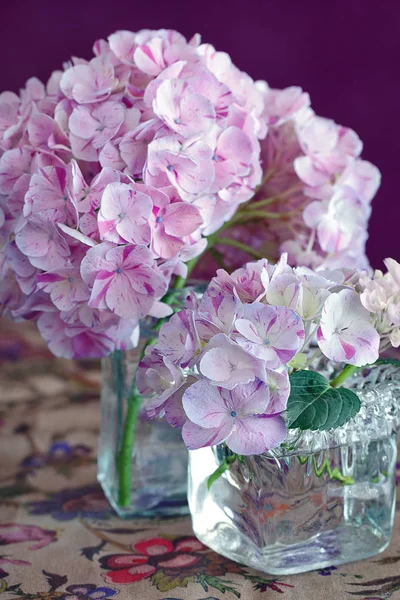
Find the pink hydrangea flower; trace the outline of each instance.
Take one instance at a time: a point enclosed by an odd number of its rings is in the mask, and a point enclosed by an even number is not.
[[[38,289],[42,289],[49,294],[56,307],[61,311],[66,311],[70,310],[78,303],[86,302],[89,298],[90,294],[89,289],[86,283],[82,281],[79,269],[73,266],[62,269],[58,269],[40,274],[36,278]]]
[[[189,377],[187,381],[183,376],[182,371],[156,349],[152,349],[144,358],[141,363],[138,371],[137,382],[138,390],[145,396],[153,396],[150,400],[146,402],[146,410],[149,417],[164,416],[169,424],[175,427],[182,427],[186,420],[186,415],[183,409],[182,402],[182,397],[187,387],[193,383],[196,379]]]
[[[122,244],[127,242],[142,245],[149,245],[151,238],[151,231],[149,221],[153,206],[151,198],[139,189],[135,188],[135,184],[130,185],[116,182],[108,184],[104,190],[102,195],[100,211],[98,217],[98,225],[101,238],[104,240]]]
[[[265,103],[263,116],[268,126],[279,126],[291,118],[297,113],[302,110],[309,107],[310,103],[310,96],[299,87],[292,86],[283,90],[276,90],[268,88],[264,90],[264,95]]]
[[[361,141],[353,131],[339,127],[333,121],[319,117],[313,117],[304,124],[299,133],[300,143],[306,155],[295,159],[294,166],[297,174],[305,183],[311,186],[321,185],[329,181],[332,176],[343,171],[350,161],[349,159],[356,157],[360,154],[362,147]]]
[[[113,247],[112,243],[106,242],[88,250],[81,266],[81,273],[84,281],[92,286],[89,306],[115,312],[120,317],[132,319],[140,319],[148,314],[156,300],[162,297],[166,291],[167,285],[165,280],[157,270],[152,256],[149,250],[142,246],[127,245]]]
[[[315,201],[308,205],[304,212],[304,221],[309,226],[316,229],[319,243],[322,249],[328,253],[337,253],[349,247],[354,236],[361,233],[370,215],[370,208],[357,195],[352,188],[341,187],[337,187],[335,192],[329,200],[324,202],[319,201]]]
[[[25,203],[23,211],[24,216],[28,217],[33,214],[39,213],[43,216],[47,216],[54,221],[60,221],[69,224],[73,223],[76,218],[76,210],[70,199],[70,194],[67,188],[67,174],[64,168],[56,166],[49,166],[41,169],[32,175],[30,182],[28,191],[25,196]]]
[[[69,257],[71,253],[70,249],[65,239],[52,221],[39,214],[30,218],[29,220],[16,235],[16,243],[19,249],[24,255],[28,257],[32,265],[45,271],[67,266]]]
[[[223,334],[217,334],[212,338],[203,351],[198,367],[201,374],[212,382],[212,384],[231,390],[241,383],[247,383],[257,378],[265,381],[266,377],[265,364],[263,360],[250,353]]]
[[[163,327],[157,341],[156,348],[169,360],[176,365],[186,368],[191,362],[194,357],[199,351],[201,347],[194,320],[193,312],[189,310],[183,310],[170,318],[168,322]]]
[[[62,76],[60,82],[60,88],[67,98],[72,99],[81,104],[85,104],[97,102],[108,98],[118,85],[118,79],[115,78],[113,65],[106,55],[93,58],[88,64],[78,64],[67,69]]]
[[[380,338],[378,333],[371,323],[370,313],[362,306],[359,295],[353,291],[345,289],[336,294],[330,295],[325,302],[318,333],[318,344],[325,356],[337,362],[343,362],[357,366],[361,366],[374,363],[379,358],[379,350]]]
[[[152,215],[152,248],[156,256],[167,259],[171,258],[179,253],[185,243],[184,239],[198,230],[202,223],[202,219],[198,209],[193,205],[183,202],[170,202],[169,198],[166,194],[161,197],[159,195],[154,198],[155,204]]]
[[[57,356],[74,359],[103,356],[111,352],[114,347],[114,342],[112,338],[100,331],[93,330],[83,325],[69,326],[66,323],[57,312],[45,312],[40,315],[37,323],[40,332],[43,338],[48,344],[51,351]]]
[[[302,320],[294,311],[288,308],[279,306],[266,306],[259,303],[253,303],[244,307],[243,319],[237,319],[235,325],[242,337],[237,337],[237,343],[256,356],[263,359],[269,368],[276,368],[289,362],[300,349],[304,340],[304,329]]]
[[[206,133],[210,130],[214,123],[216,117],[213,105],[209,99],[197,93],[183,80],[174,79],[172,80],[166,80],[158,87],[156,96],[153,102],[153,109],[156,115],[167,124],[169,128],[185,138],[188,138]]]
[[[193,148],[184,152],[178,140],[172,137],[163,137],[154,141],[149,145],[147,162],[145,174],[145,182],[156,187],[162,187],[171,184],[177,189],[184,199],[191,199],[208,189],[214,178],[214,168],[212,160],[211,151],[209,147],[200,148],[198,152],[193,152]]]
[[[43,313],[54,312],[56,327],[46,328],[46,335],[58,340],[54,347],[61,354],[64,342],[74,330],[83,348],[93,340],[95,354],[132,345],[138,319],[147,314],[165,318],[171,310],[161,299],[173,276],[187,276],[186,264],[206,250],[208,237],[238,213],[235,226],[223,233],[234,241],[252,246],[259,255],[277,259],[285,243],[290,251],[290,260],[310,267],[369,266],[365,254],[366,229],[370,211],[369,204],[379,184],[379,172],[371,164],[358,158],[362,145],[354,132],[315,115],[309,104],[309,96],[298,87],[275,91],[236,68],[228,55],[200,42],[198,34],[188,41],[178,31],[162,30],[120,31],[95,43],[90,61],[74,57],[61,71],[55,71],[46,84],[31,77],[18,95],[7,91],[0,95],[0,225],[2,306],[2,313],[38,320]],[[282,306],[287,305],[290,293],[281,286],[288,272],[274,273],[264,260],[234,271],[247,260],[245,253],[235,247],[216,245],[214,256],[228,264],[233,275],[221,272],[213,283],[208,302],[196,313],[195,328],[202,341],[198,359],[217,334],[225,335],[237,348],[235,322],[244,315],[242,305],[253,302],[271,303],[273,291]],[[318,316],[332,286],[321,286],[295,273],[290,273],[294,293],[289,303],[308,324]],[[387,344],[398,315],[398,299],[388,295],[382,325]],[[65,351],[70,356],[81,351],[65,341]],[[85,308],[96,322],[95,329],[89,318],[81,319]],[[73,284],[66,275],[68,269],[74,269]],[[206,266],[214,276],[215,265],[209,260]],[[246,219],[255,205],[255,218]],[[260,218],[260,208],[266,211],[267,219]],[[257,358],[247,353],[250,362]]]
[[[237,318],[243,316],[243,306],[241,302],[234,293],[230,294],[224,293],[216,287],[215,288],[210,285],[204,294],[197,308],[196,320],[196,328],[200,335],[201,339],[208,342],[212,337],[218,333],[223,333],[229,336],[232,334]]]
[[[183,396],[183,406],[188,419],[183,427],[182,433],[185,443],[190,450],[206,446],[215,445],[225,442],[232,451],[241,455],[260,454],[280,444],[286,438],[286,428],[283,418],[269,411],[269,397],[268,388],[264,382],[257,379],[251,384],[238,385],[232,390],[214,387],[208,382],[204,380],[195,383],[186,390]]]
[[[6,195],[11,193],[15,184],[21,176],[31,173],[31,166],[33,153],[26,148],[22,147],[23,148],[16,148],[5,152],[0,159],[0,193]]]
[[[74,109],[69,119],[69,127],[71,134],[70,138],[72,150],[76,158],[88,161],[97,161],[100,150],[103,146],[117,134],[124,120],[125,114],[124,108],[120,103],[110,101],[102,104],[92,109],[85,106],[79,106]]]

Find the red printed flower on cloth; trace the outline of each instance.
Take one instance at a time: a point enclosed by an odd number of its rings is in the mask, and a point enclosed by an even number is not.
[[[133,554],[116,554],[104,556],[100,560],[101,567],[109,570],[102,576],[107,582],[117,584],[127,584],[136,582],[150,577],[157,572],[162,572],[167,575],[181,576],[186,578],[194,575],[205,574],[216,576],[223,576],[227,571],[241,573],[240,567],[211,552],[193,536],[174,540],[159,538],[153,538],[136,543],[132,546]],[[213,556],[218,557],[218,563],[214,564]]]

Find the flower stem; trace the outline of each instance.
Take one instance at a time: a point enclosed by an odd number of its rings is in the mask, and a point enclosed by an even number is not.
[[[264,258],[263,254],[259,253],[254,249],[246,244],[234,239],[221,237],[218,241],[218,245],[232,246],[246,253],[250,256],[254,258],[259,259]]]
[[[230,466],[238,457],[235,453],[225,457],[223,461],[219,466],[209,477],[207,481],[207,489],[209,490],[214,482],[222,476],[224,472],[228,470]]]
[[[210,248],[209,251],[210,254],[214,259],[218,266],[228,272],[228,268],[225,264],[222,257],[221,253],[215,248]]]
[[[269,205],[278,201],[284,199],[288,196],[293,193],[302,191],[303,186],[296,185],[277,195],[254,202],[250,201],[250,202],[247,206],[252,210],[255,208],[257,208]]]
[[[342,371],[330,382],[331,387],[337,388],[337,387],[341,386],[344,381],[355,373],[360,367],[355,366],[351,365],[346,365]]]
[[[187,267],[187,273],[186,277],[178,276],[175,281],[173,287],[175,289],[182,289],[185,285],[189,276],[195,267],[197,263],[203,254],[202,252],[200,255],[192,259],[186,263]]]
[[[133,392],[128,401],[128,408],[125,420],[124,428],[121,447],[119,460],[118,503],[121,507],[126,507],[130,505],[131,489],[132,461],[133,448],[136,430],[137,421],[141,402],[139,397]]]
[[[346,476],[342,473],[338,467],[331,468],[331,466],[328,457],[326,457],[321,466],[318,468],[316,460],[315,455],[313,455],[312,460],[313,464],[314,472],[319,479],[325,472],[326,472],[330,480],[336,480],[346,485],[350,485],[354,484],[354,479],[350,476]],[[297,458],[301,465],[305,465],[309,460],[309,456],[298,456]]]

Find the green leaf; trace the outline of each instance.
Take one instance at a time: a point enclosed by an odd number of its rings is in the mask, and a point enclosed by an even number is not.
[[[361,404],[357,394],[351,390],[344,388],[332,388],[327,379],[320,374],[312,371],[301,370],[293,373],[290,377],[291,391],[287,407],[288,427],[292,429],[297,428],[304,430],[327,430],[336,428],[343,425],[359,412]]]

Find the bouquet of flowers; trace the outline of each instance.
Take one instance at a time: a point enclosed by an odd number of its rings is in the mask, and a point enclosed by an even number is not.
[[[138,347],[141,321],[149,316],[157,319],[141,360],[126,412],[118,404],[116,458],[105,462],[118,475],[118,507],[130,507],[134,433],[143,395],[151,398],[145,407],[150,418],[163,417],[174,427],[180,427],[188,449],[225,445],[225,459],[209,479],[209,484],[246,456],[258,456],[283,443],[289,429],[324,431],[341,427],[360,411],[359,396],[341,384],[360,367],[376,363],[387,348],[400,346],[400,264],[387,258],[387,273],[371,272],[365,253],[370,204],[381,182],[378,168],[360,158],[362,143],[354,131],[314,114],[308,94],[298,87],[275,90],[238,69],[227,54],[201,42],[197,34],[188,42],[179,32],[165,30],[119,31],[95,43],[91,60],[74,57],[44,85],[36,78],[29,79],[20,94],[0,93],[0,316],[34,320],[53,354],[69,358],[102,357],[116,351]],[[188,292],[186,308],[174,314],[175,288],[183,288],[191,273],[210,282],[202,298]],[[322,355],[336,367],[331,381],[313,367]]]
[[[137,384],[140,392],[154,399],[146,406],[150,417],[163,416],[173,426],[182,427],[182,436],[187,448],[194,449],[225,443],[235,456],[261,454],[281,444],[286,439],[287,427],[314,430],[329,430],[342,426],[360,411],[360,403],[357,393],[340,385],[360,367],[374,364],[386,349],[400,346],[400,264],[392,259],[385,260],[388,271],[385,275],[378,271],[371,278],[356,270],[345,269],[314,271],[306,267],[289,267],[285,253],[276,265],[270,265],[265,259],[251,263],[229,275],[226,271],[218,270],[200,301],[192,295],[188,298],[189,307],[174,315],[162,326],[156,343],[148,347],[137,374]],[[331,381],[312,369],[313,363],[322,355],[338,365],[339,371]]]
[[[143,31],[138,32],[120,31],[94,44],[94,57],[89,61],[75,57],[52,75],[46,85],[31,77],[19,95],[4,91],[0,96],[0,313],[16,319],[34,319],[53,353],[69,358],[106,355],[116,349],[127,349],[137,344],[139,320],[146,316],[164,317],[170,314],[168,289],[182,285],[206,250],[222,265],[234,266],[251,257],[277,256],[285,248],[292,264],[312,266],[367,265],[364,250],[370,202],[380,182],[377,169],[359,158],[362,144],[354,132],[313,114],[308,95],[295,87],[277,91],[239,71],[228,55],[200,42],[198,34],[189,41],[173,30]],[[211,276],[215,273],[211,262],[206,260],[197,272]]]

